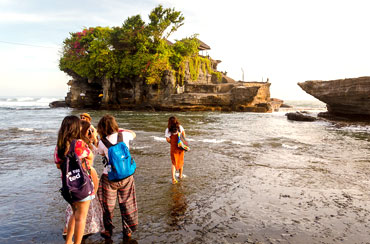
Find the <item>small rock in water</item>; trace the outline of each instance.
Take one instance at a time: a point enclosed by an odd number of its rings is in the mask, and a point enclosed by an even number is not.
[[[54,101],[50,103],[49,106],[51,108],[66,107],[67,107],[67,105],[65,101]]]
[[[317,120],[316,118],[302,113],[300,112],[294,112],[296,113],[291,112],[291,113],[284,114],[286,115],[288,120],[301,121],[313,121]]]

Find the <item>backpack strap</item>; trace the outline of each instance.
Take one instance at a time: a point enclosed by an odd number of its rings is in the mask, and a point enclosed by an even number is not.
[[[100,140],[103,142],[103,143],[107,148],[108,149],[112,146],[114,145],[105,137]]]
[[[117,141],[117,145],[119,142],[123,142],[123,133],[122,132],[118,132]]]
[[[111,146],[113,146],[113,144],[111,144],[109,140],[105,137],[100,140],[104,143],[103,144],[107,147],[108,150]],[[107,166],[109,160],[108,159],[108,155],[104,155],[103,158],[103,165],[106,166]]]
[[[112,146],[114,145],[105,137],[106,138],[102,138],[101,140],[103,143],[107,148],[108,149]],[[117,145],[119,142],[123,142],[123,134],[120,132],[118,132],[117,135]]]
[[[76,140],[74,138],[70,144],[69,149],[67,155],[65,155],[65,160],[64,158],[63,164],[65,164],[65,172],[68,172],[69,170],[69,166],[70,166],[68,162],[67,164],[67,160],[68,160],[67,158],[68,156],[72,156],[75,151]]]
[[[82,162],[83,163],[85,164],[86,172],[87,172],[90,177],[91,175],[91,168],[88,168],[87,162],[85,161],[87,161],[85,157],[84,159],[83,157]]]
[[[68,154],[72,154],[70,153],[74,152],[75,148],[76,140],[72,140],[72,142],[70,144]]]

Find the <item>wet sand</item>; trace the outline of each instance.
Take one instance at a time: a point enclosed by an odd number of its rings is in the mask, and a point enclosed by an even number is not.
[[[353,184],[352,179],[343,175],[330,174],[328,170],[312,167],[291,169],[283,168],[274,168],[262,166],[251,166],[248,175],[235,177],[229,188],[223,190],[217,190],[217,198],[204,200],[204,205],[208,211],[202,208],[194,211],[195,222],[202,223],[202,227],[199,231],[206,236],[201,242],[210,243],[214,242],[219,243],[369,243],[369,223],[370,199],[364,188],[369,181],[365,179],[357,180],[357,184]],[[338,180],[343,184],[349,186],[343,188],[337,184]]]

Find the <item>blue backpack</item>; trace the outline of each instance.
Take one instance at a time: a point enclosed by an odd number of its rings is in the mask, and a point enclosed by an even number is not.
[[[90,178],[88,174],[82,167],[82,163],[81,161],[75,152],[75,148],[76,140],[73,140],[70,146],[68,154],[66,155],[66,159],[62,162],[61,166],[62,178],[62,187],[60,191],[63,197],[67,202],[71,204],[75,202],[79,201],[91,195],[94,190],[94,187]]]
[[[134,174],[136,169],[136,163],[132,157],[127,146],[123,141],[123,135],[119,131],[117,140],[117,144],[114,145],[109,142],[106,138],[102,138],[102,142],[108,149],[108,158],[107,162],[108,174],[108,181],[119,181],[128,177]]]

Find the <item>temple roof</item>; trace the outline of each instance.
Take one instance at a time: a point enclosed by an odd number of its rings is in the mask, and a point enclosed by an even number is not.
[[[210,46],[209,46],[205,43],[198,39],[196,40],[198,40],[200,45],[199,46],[199,50],[210,50],[211,49]]]
[[[208,45],[202,41],[196,38],[196,41],[197,39],[199,43],[199,47],[198,49],[202,51],[203,50],[209,50],[211,49],[209,45]],[[167,39],[164,39],[169,46],[172,46],[173,44],[172,42]]]

